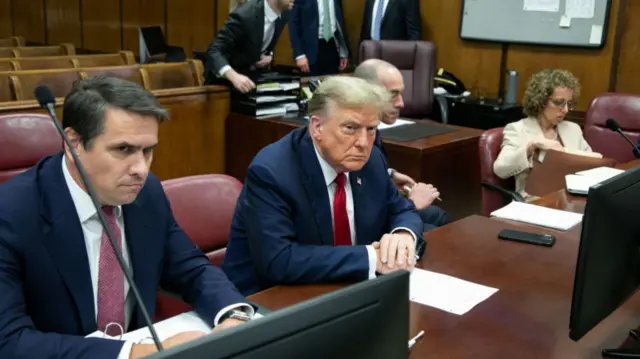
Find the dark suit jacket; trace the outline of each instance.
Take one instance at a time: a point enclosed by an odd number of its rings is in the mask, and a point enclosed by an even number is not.
[[[421,22],[419,0],[390,0],[384,13],[380,32],[381,40],[402,40],[421,41]],[[365,8],[361,27],[360,42],[367,40],[371,40],[371,31],[373,20],[374,4],[375,0],[366,0]]]
[[[229,277],[245,295],[279,284],[304,284],[341,281],[356,281],[368,279],[369,266],[367,250],[364,246],[380,239],[382,235],[398,227],[410,228],[422,242],[423,224],[412,203],[400,195],[388,178],[382,156],[377,148],[373,148],[370,159],[360,171],[350,173],[349,177],[353,193],[357,246],[333,247],[333,221],[326,184],[311,138],[306,128],[300,128],[260,151],[249,166],[243,190],[238,200],[230,235],[230,239],[222,268]]]
[[[46,157],[28,171],[0,185],[0,358],[82,358],[113,359],[117,357],[123,342],[98,338],[86,339],[82,337],[95,331],[97,327],[89,265],[81,225],[62,173],[62,154]],[[185,300],[193,304],[197,313],[211,325],[218,311],[229,305],[245,301],[221,270],[212,265],[175,222],[167,199],[157,178],[151,174],[138,197],[132,204],[122,206],[131,268],[145,306],[153,316],[155,309],[155,299],[158,286],[182,295]],[[129,331],[144,326],[139,304],[131,315]]]
[[[207,52],[207,60],[205,66],[205,79],[207,83],[213,82],[219,71],[228,64],[238,72],[247,75],[250,71],[250,67],[260,60],[264,30],[264,23],[265,13],[264,4],[265,0],[251,0],[231,13],[214,41],[209,46]],[[287,21],[288,11],[282,13],[280,19],[276,20],[274,34],[271,42],[265,52],[272,52]]]
[[[319,21],[318,2],[323,0],[296,0],[289,19],[289,32],[291,44],[294,59],[303,54],[306,56],[310,65],[315,64],[317,56],[319,37]],[[344,20],[340,0],[334,0],[335,15],[337,24],[337,39],[339,48],[339,54],[341,58],[347,58],[349,53],[347,42],[346,28],[344,24]]]
[[[634,154],[636,158],[640,158],[640,152],[636,149],[634,149]],[[639,137],[638,142],[636,146],[638,148],[640,148],[640,139]]]

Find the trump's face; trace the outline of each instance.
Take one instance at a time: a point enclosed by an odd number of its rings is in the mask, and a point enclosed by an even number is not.
[[[379,114],[377,106],[372,105],[351,109],[342,109],[337,107],[329,108],[326,115],[310,116],[310,131],[319,152],[326,161],[338,172],[350,172],[359,170],[365,165],[369,158],[376,134],[376,129],[379,123]]]

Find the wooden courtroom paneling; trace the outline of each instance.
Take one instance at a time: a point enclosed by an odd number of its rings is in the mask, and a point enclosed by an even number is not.
[[[227,0],[215,0],[216,12],[215,11],[216,24],[215,28],[216,32],[220,30],[228,17],[230,6],[230,2]]]
[[[168,42],[172,45],[183,47],[188,57],[191,56],[193,50],[199,50],[204,51],[216,35],[215,12],[216,6],[215,2],[211,0],[166,0],[167,4],[167,22],[166,27],[167,31],[166,35]]]
[[[350,60],[356,62],[358,55],[358,44],[365,4],[366,1],[342,1],[342,5],[345,25],[348,39],[350,54]]]
[[[65,43],[71,43],[78,48],[82,46],[80,12],[80,4],[79,0],[46,0],[45,5],[48,43],[52,44]]]
[[[151,0],[127,0],[122,2],[122,20],[123,42],[123,49],[132,51],[139,56],[139,41],[138,28],[148,26],[160,26],[164,29],[166,8],[165,7],[165,1]]]
[[[295,66],[295,61],[293,57],[293,51],[291,47],[289,32],[289,28],[287,25],[283,30],[283,31],[275,47],[274,52],[274,63],[281,65],[288,65]]]
[[[13,32],[12,27],[13,27],[11,5],[11,0],[0,0],[0,37],[7,38],[12,36]]]
[[[122,49],[121,39],[120,0],[82,0],[82,20],[83,42],[83,48],[97,51],[108,52],[116,52]]]
[[[577,110],[586,110],[591,99],[601,93],[609,91],[610,71],[614,61],[613,53],[618,11],[620,0],[613,0],[609,20],[607,41],[603,49],[584,49],[560,47],[511,45],[508,52],[507,63],[507,68],[519,71],[518,100],[522,98],[528,79],[536,72],[546,68],[562,68],[572,72],[580,81],[582,89],[580,101],[577,106]]]
[[[627,0],[624,13],[623,26],[623,33],[620,45],[619,61],[617,72],[617,82],[615,90],[618,92],[640,93],[640,61],[638,58],[640,55],[640,21],[637,20],[640,16],[640,1],[634,0]]]
[[[13,21],[14,36],[23,36],[27,42],[34,42],[42,44],[46,43],[45,27],[44,4],[43,0],[12,0],[12,4],[11,8]]]

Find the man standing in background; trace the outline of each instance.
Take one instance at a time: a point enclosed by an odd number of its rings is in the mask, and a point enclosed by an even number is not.
[[[313,76],[330,75],[335,74],[347,67],[349,55],[346,32],[340,0],[298,0],[291,12],[289,22],[289,30],[294,59],[298,68],[303,72]]]
[[[366,0],[362,23],[360,38],[360,42],[367,40],[404,40],[417,41],[421,40],[421,22],[419,0]]]

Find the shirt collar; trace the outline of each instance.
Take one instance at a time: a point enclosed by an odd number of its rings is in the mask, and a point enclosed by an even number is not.
[[[276,19],[280,17],[269,5],[267,1],[268,0],[264,0],[265,15],[268,21],[271,22],[275,21]]]
[[[313,145],[314,149],[322,170],[325,181],[326,186],[331,185],[335,180],[337,176],[337,172],[321,155],[317,149],[315,145]],[[348,181],[349,177],[349,172],[344,172]]]
[[[97,213],[90,196],[79,186],[73,178],[70,173],[64,156],[62,156],[62,168],[65,181],[68,188],[77,212],[80,222],[84,223],[88,220],[94,217]],[[121,206],[117,206],[115,212],[117,219],[122,215],[122,210]]]

